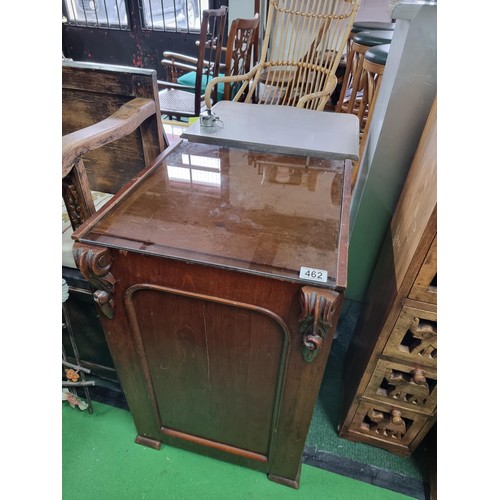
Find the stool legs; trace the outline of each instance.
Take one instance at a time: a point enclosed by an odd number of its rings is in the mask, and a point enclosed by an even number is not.
[[[339,98],[335,110],[336,112],[353,113],[353,111],[358,109],[357,95],[363,89],[359,86],[362,82],[361,78],[362,74],[364,55],[366,51],[369,47],[358,44],[353,42],[352,47],[347,57],[345,73]],[[349,98],[346,97],[349,91],[350,93]]]
[[[371,122],[374,106],[377,99],[384,70],[385,65],[371,62],[365,59],[363,65],[363,93],[361,98],[357,115],[360,122],[360,141],[359,160],[353,163],[353,168],[351,178],[351,189],[353,189],[356,181],[359,170],[359,165],[365,148],[367,135]]]

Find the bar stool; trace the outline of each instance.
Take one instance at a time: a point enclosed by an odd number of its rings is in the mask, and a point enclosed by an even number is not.
[[[347,43],[346,52],[346,56],[351,49],[354,36],[358,33],[364,31],[393,31],[395,27],[395,23],[388,22],[368,21],[361,21],[357,22],[354,22],[349,35]]]
[[[364,55],[367,50],[372,47],[385,44],[390,44],[393,34],[393,30],[376,30],[372,31],[363,31],[355,34],[353,38],[351,50],[347,59],[346,69],[339,97],[334,111],[357,114],[361,98],[362,89],[362,74]]]
[[[353,189],[356,181],[359,169],[359,165],[365,148],[366,139],[371,122],[373,112],[378,95],[386,62],[390,47],[390,43],[369,48],[364,54],[363,67],[363,94],[361,98],[357,115],[360,121],[360,142],[359,161],[353,163],[353,167],[351,179],[351,189]]]
[[[357,33],[365,31],[393,31],[395,28],[395,23],[390,22],[368,21],[359,21],[353,23],[346,45],[345,52],[340,62],[336,75],[338,79],[338,84],[333,94],[331,100],[334,105],[338,102],[340,93],[344,79],[347,75],[346,68],[346,62],[352,49],[353,38]]]

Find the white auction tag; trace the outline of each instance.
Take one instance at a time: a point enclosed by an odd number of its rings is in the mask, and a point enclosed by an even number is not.
[[[325,270],[306,267],[301,267],[299,276],[300,278],[320,282],[327,282],[328,274],[329,273]]]

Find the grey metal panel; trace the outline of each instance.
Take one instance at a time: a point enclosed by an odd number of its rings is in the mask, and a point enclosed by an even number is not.
[[[211,110],[221,120],[212,127],[201,127],[199,120],[185,130],[180,137],[193,142],[249,148],[259,151],[327,158],[338,160],[349,159],[357,161],[359,151],[359,120],[355,115],[326,112],[276,105],[259,105],[220,100]]]
[[[393,16],[400,15],[404,18],[396,18],[395,29],[377,101],[375,106],[364,153],[361,159],[358,179],[353,192],[350,225],[351,229],[347,297],[353,300],[361,301],[372,273],[380,247],[388,227],[429,112],[436,95],[437,77],[436,2],[403,2],[393,10]]]

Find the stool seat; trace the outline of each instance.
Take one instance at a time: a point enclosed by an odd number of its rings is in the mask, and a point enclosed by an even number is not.
[[[383,44],[385,45],[380,45],[372,47],[365,52],[365,60],[374,63],[374,64],[385,65],[390,47],[390,44]]]
[[[395,26],[395,23],[386,22],[368,21],[360,21],[358,22],[354,22],[351,29],[351,33],[357,33],[362,31],[371,30],[394,30]]]
[[[389,30],[373,30],[369,31],[363,31],[356,34],[353,39],[353,43],[369,47],[391,43],[393,35],[393,31]]]

